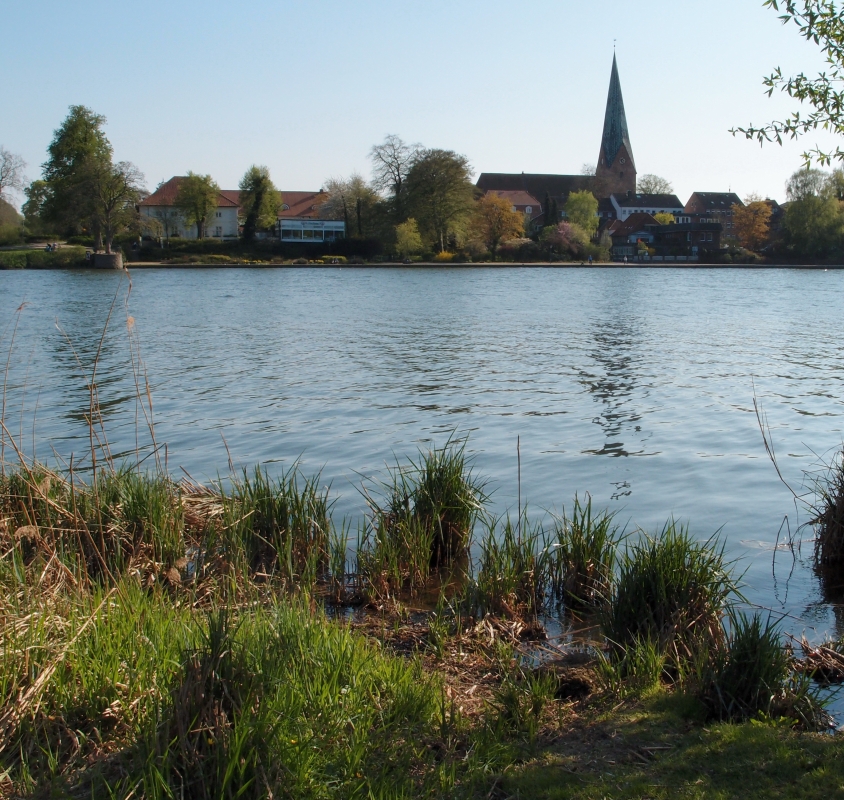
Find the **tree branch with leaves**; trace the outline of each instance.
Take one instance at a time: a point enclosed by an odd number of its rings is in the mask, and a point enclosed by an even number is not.
[[[769,97],[778,90],[812,108],[808,113],[794,112],[787,118],[758,127],[752,125],[731,129],[732,135],[743,134],[748,139],[755,139],[762,145],[770,141],[781,145],[786,138],[795,139],[820,129],[840,135],[844,134],[844,28],[844,16],[833,0],[765,0],[763,6],[781,12],[780,18],[785,25],[791,23],[797,26],[802,37],[820,47],[829,70],[811,78],[803,73],[786,78],[779,67],[763,80]],[[804,162],[807,167],[813,162],[828,166],[833,160],[844,161],[844,150],[837,146],[834,151],[823,151],[817,146],[803,153]]]

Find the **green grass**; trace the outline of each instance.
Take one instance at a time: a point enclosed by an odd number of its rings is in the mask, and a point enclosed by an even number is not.
[[[697,800],[724,800],[758,798],[821,800],[844,795],[844,738],[820,734],[797,733],[776,724],[751,721],[740,724],[718,723],[702,726],[703,710],[682,696],[655,695],[647,699],[593,711],[565,726],[560,740],[528,763],[506,771],[493,797],[522,800],[626,800],[687,798]]]
[[[417,460],[409,459],[406,465],[397,464],[390,472],[389,480],[381,489],[381,500],[365,495],[372,513],[358,541],[358,572],[368,592],[373,596],[412,595],[425,586],[437,571],[451,569],[456,561],[466,557],[475,523],[483,511],[486,500],[483,482],[475,476],[465,451],[466,441],[450,439],[442,447],[419,452]]]
[[[621,557],[616,581],[607,605],[600,614],[602,631],[617,654],[622,655],[629,646],[646,639],[657,644],[681,673],[685,663],[693,660],[699,649],[713,650],[721,646],[724,637],[722,620],[730,600],[736,596],[736,585],[724,556],[723,547],[713,540],[702,542],[693,539],[686,528],[670,520],[655,537],[645,535],[629,544]]]
[[[617,549],[622,536],[617,526],[613,524],[613,514],[606,511],[593,512],[591,496],[583,504],[576,495],[570,516],[564,511],[562,516],[553,520],[553,529],[546,544],[550,552],[550,591],[555,600],[574,610],[600,606],[606,603],[610,595],[613,580]]]

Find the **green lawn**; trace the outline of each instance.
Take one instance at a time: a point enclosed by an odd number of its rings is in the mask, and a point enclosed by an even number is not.
[[[844,736],[793,732],[774,723],[706,724],[694,719],[694,709],[683,699],[662,696],[574,722],[534,760],[507,771],[495,788],[492,797],[530,800],[652,798],[704,798],[711,800],[734,798],[844,798]]]

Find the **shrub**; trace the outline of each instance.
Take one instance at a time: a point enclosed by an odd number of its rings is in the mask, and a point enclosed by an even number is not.
[[[347,264],[347,259],[345,256],[335,255],[324,255],[321,259],[323,263],[328,264],[336,263],[343,264]]]
[[[691,538],[688,529],[670,520],[656,537],[644,536],[627,549],[622,556],[617,580],[607,606],[602,612],[601,626],[617,658],[622,657],[627,648],[639,641],[648,640],[658,645],[673,661],[674,667],[679,670],[701,650],[717,648],[723,641],[722,619],[728,598],[737,591],[722,549],[713,538],[702,543]]]
[[[18,244],[23,242],[24,238],[24,233],[21,226],[11,223],[2,223],[0,226],[0,246],[9,246]]]
[[[434,256],[434,261],[439,262],[451,262],[454,258],[454,254],[448,251],[441,251]]]
[[[80,247],[64,247],[57,252],[47,252],[43,250],[24,250],[0,252],[0,267],[8,269],[18,269],[22,268],[41,269],[83,267],[87,265],[85,258],[85,249]]]
[[[295,265],[306,265],[310,262],[305,258],[300,258],[302,257],[295,259],[292,263]]]
[[[0,268],[7,269],[24,269],[27,265],[27,251],[4,251],[0,253]]]

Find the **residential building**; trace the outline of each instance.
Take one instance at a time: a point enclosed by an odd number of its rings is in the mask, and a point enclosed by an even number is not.
[[[667,258],[678,257],[690,258],[694,260],[699,259],[708,252],[719,251],[721,247],[722,225],[718,222],[687,222],[665,225],[660,225],[653,229],[653,244],[657,257]]]
[[[661,226],[651,214],[643,212],[637,212],[630,215],[625,220],[617,219],[612,222],[607,229],[612,241],[612,247],[611,254],[614,259],[621,259],[625,257],[629,259],[637,256],[640,248],[639,243],[649,245],[653,242],[654,236],[653,229]]]
[[[711,219],[723,225],[723,239],[728,240],[735,240],[735,235],[733,221],[733,205],[743,207],[743,203],[736,193],[728,192],[724,193],[714,192],[694,192],[685,206],[684,211],[686,215],[696,215],[696,219]]]
[[[278,215],[277,234],[280,240],[292,243],[315,244],[344,238],[346,233],[345,221],[320,219],[320,206],[326,198],[324,190],[318,192],[306,191],[282,191],[283,205]]]
[[[636,194],[632,192],[624,194],[612,194],[609,199],[610,203],[615,214],[615,218],[623,221],[634,214],[644,213],[653,216],[659,213],[668,213],[673,215],[682,214],[684,206],[677,196],[672,194]],[[602,209],[599,204],[599,215]]]
[[[146,227],[158,238],[167,239],[173,237],[192,239],[197,238],[197,230],[195,225],[187,225],[181,213],[175,207],[175,201],[181,184],[185,177],[176,176],[161,184],[156,190],[141,201],[138,206],[140,215],[150,220]],[[217,198],[217,207],[205,224],[205,235],[211,238],[226,239],[237,238],[239,233],[238,222],[239,201],[231,196],[240,192],[229,192],[219,191]]]
[[[315,244],[345,238],[345,221],[319,219],[319,208],[325,197],[324,191],[308,191],[281,191],[283,204],[275,227],[277,236],[283,241]],[[186,225],[182,215],[174,205],[183,177],[176,176],[164,183],[154,192],[139,203],[139,210],[142,216],[151,219],[147,227],[151,231],[155,229],[156,238],[177,237],[195,239],[197,234],[195,225]],[[239,234],[239,218],[243,216],[240,204],[240,190],[219,190],[216,210],[206,224],[205,236],[210,238],[227,239],[237,238]]]

